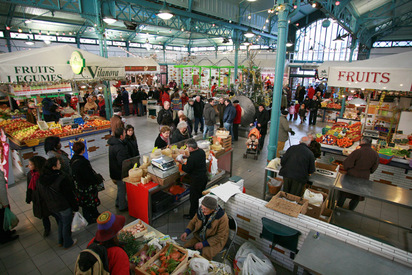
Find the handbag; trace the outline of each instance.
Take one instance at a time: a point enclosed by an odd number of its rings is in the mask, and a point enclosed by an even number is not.
[[[3,230],[6,231],[11,230],[17,226],[19,222],[19,220],[15,214],[9,209],[11,208],[6,207],[5,210],[4,215]]]
[[[105,190],[104,181],[104,179],[102,175],[97,173],[93,170],[93,172],[98,182],[97,188],[98,192],[103,191]]]

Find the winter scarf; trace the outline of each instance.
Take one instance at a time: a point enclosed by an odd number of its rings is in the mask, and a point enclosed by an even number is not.
[[[217,214],[221,208],[219,205],[218,206],[212,214],[208,216],[205,216],[202,211],[198,211],[198,213],[197,213],[199,218],[202,222],[203,227],[202,228],[199,233],[199,235],[202,239],[202,241],[206,240],[206,231],[209,226],[210,228],[211,223],[215,220]]]
[[[35,190],[36,189],[36,185],[38,178],[39,180],[40,175],[38,171],[32,170],[30,171],[31,177],[28,188],[32,190]]]

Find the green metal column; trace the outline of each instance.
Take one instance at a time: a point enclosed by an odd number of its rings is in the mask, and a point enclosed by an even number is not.
[[[238,80],[238,56],[239,52],[240,42],[238,38],[237,32],[236,31],[235,38],[234,45],[235,49],[234,64],[234,72],[235,82],[237,78]]]
[[[218,76],[219,74],[218,79],[218,87],[222,86],[221,85],[221,70],[222,69],[218,68],[219,73]]]
[[[357,39],[352,39],[350,47],[350,53],[349,62],[352,62],[354,50],[356,49],[357,41]]]
[[[202,72],[202,67],[200,67],[199,70],[199,88],[201,88],[201,84]]]
[[[180,76],[181,80],[181,88],[183,89],[184,88],[183,77],[183,68],[181,68],[181,78]]]
[[[105,85],[104,89],[105,107],[106,115],[106,119],[110,120],[111,116],[112,118],[111,101],[111,95],[110,90],[108,93],[108,89],[106,85]]]
[[[209,68],[209,90],[211,87],[211,81],[212,83],[211,74],[211,68]]]
[[[288,16],[290,11],[290,7],[287,1],[280,0],[277,5],[281,6],[278,13],[278,32],[277,49],[275,70],[275,74],[272,105],[271,120],[269,139],[268,152],[267,158],[269,162],[271,160],[276,156],[278,136],[279,123],[282,92],[284,69],[285,63],[286,47],[287,37],[286,37],[288,25]]]

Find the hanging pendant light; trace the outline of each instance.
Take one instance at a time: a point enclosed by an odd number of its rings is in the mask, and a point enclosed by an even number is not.
[[[117,18],[116,20],[115,18],[111,16],[107,16],[103,18],[103,21],[108,24],[109,24],[109,25],[114,23],[117,22]]]
[[[248,31],[243,35],[247,38],[251,38],[255,36],[255,34],[253,33],[251,28],[249,27]]]
[[[157,12],[157,16],[162,19],[164,20],[168,20],[172,18],[174,16],[173,14],[167,7],[166,1],[164,1],[164,6],[163,4],[162,10],[161,8],[158,14]]]

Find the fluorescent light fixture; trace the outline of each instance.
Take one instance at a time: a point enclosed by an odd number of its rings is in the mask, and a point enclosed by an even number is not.
[[[246,0],[249,2],[256,2],[258,0]]]
[[[35,44],[32,40],[28,40],[24,43],[27,45],[34,45]]]
[[[252,31],[250,27],[248,30],[244,35],[246,38],[251,38],[255,36],[255,35]]]
[[[32,23],[32,20],[28,19],[26,20],[25,21],[26,24]]]
[[[364,100],[360,98],[355,98],[351,100],[348,103],[360,106],[363,105],[367,105],[367,102]]]
[[[44,42],[46,45],[50,45],[51,43],[51,41],[49,40],[44,40]]]
[[[109,16],[105,16],[107,17],[103,18],[103,21],[108,24],[109,24],[109,25],[114,23],[117,22],[117,19],[114,18]]]
[[[289,41],[289,42],[286,43],[286,47],[290,47],[293,46],[293,43]]]
[[[162,19],[164,20],[168,20],[172,18],[174,16],[173,14],[167,7],[166,1],[164,1],[164,6],[163,4],[162,10],[161,8],[158,14],[157,12],[157,16]]]

